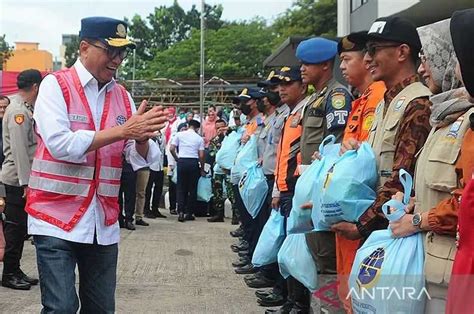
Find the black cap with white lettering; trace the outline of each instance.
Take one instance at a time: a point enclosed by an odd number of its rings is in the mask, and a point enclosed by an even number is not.
[[[400,17],[394,16],[396,17],[383,17],[376,20],[372,25],[367,34],[356,33],[348,36],[348,39],[355,42],[380,41],[390,41],[409,45],[412,49],[414,54],[417,55],[422,46],[418,33],[414,24],[408,20]]]

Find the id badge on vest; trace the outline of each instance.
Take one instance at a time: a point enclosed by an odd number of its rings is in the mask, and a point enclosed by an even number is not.
[[[301,119],[301,113],[299,112],[297,112],[292,118],[290,126],[292,128],[294,128],[298,127],[299,124]]]

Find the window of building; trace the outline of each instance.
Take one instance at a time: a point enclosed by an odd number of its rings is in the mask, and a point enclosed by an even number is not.
[[[351,12],[352,12],[356,10],[360,7],[368,2],[368,0],[351,0]]]

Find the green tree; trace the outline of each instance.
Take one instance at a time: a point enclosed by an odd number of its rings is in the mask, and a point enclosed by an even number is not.
[[[79,57],[79,45],[80,41],[78,35],[73,35],[70,42],[66,44],[65,54],[66,66],[67,67],[71,67]]]
[[[153,59],[156,54],[169,48],[175,44],[189,38],[191,34],[192,29],[200,29],[200,10],[199,12],[194,4],[187,13],[179,4],[177,0],[175,0],[171,6],[161,6],[154,9],[153,13],[149,14],[146,18],[136,15],[128,22],[130,26],[129,35],[137,43],[135,66],[137,73],[142,73],[147,66],[147,63]],[[217,30],[225,24],[221,19],[223,9],[222,5],[206,5],[204,10],[206,21],[206,29]],[[122,76],[129,79],[132,77],[133,65],[133,59],[129,58],[124,64],[122,68]]]
[[[275,43],[277,45],[290,36],[298,35],[303,36],[312,36],[335,37],[337,33],[337,0],[321,0],[317,1],[311,0],[297,0],[292,7],[274,21],[273,28],[277,35]]]
[[[206,58],[205,71],[206,77],[216,76],[225,77],[255,77],[263,70],[262,61],[270,54],[274,35],[265,24],[264,20],[253,20],[255,21],[228,24],[217,30],[206,30]],[[176,79],[185,78],[198,79],[200,69],[200,31],[196,29],[191,32],[190,38],[177,43],[168,49],[157,53],[153,61],[149,63],[146,70],[141,73],[148,78],[164,77]]]
[[[5,61],[9,59],[13,54],[12,52],[12,48],[9,44],[5,39],[5,35],[1,36],[0,37],[0,70],[3,70],[3,66]]]

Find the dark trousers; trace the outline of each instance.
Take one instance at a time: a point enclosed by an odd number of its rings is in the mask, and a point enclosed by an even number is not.
[[[169,209],[172,210],[176,210],[177,206],[177,185],[171,180],[171,176],[168,176],[168,195],[170,207]]]
[[[177,175],[178,212],[185,213],[189,215],[194,213],[195,208],[197,200],[197,186],[200,175],[200,172],[198,159],[192,158],[178,158]]]
[[[234,184],[236,185],[232,185],[233,190],[237,209],[238,209],[241,223],[241,226],[243,230],[243,239],[249,243],[249,245],[252,241],[253,232],[255,225],[252,217],[247,210],[241,198],[238,185]]]
[[[146,187],[145,194],[145,198],[144,213],[146,214],[153,213],[157,213],[159,207],[163,189],[164,173],[163,171],[156,171],[150,170],[149,179]],[[150,200],[151,202],[151,212],[150,209]]]
[[[20,261],[22,256],[24,243],[27,232],[27,214],[25,211],[25,200],[23,197],[23,188],[7,185],[5,185],[6,195],[6,204],[4,214],[5,212],[6,219],[4,226],[5,247],[4,260],[3,275],[15,273],[20,270]]]
[[[36,249],[41,293],[41,300],[43,307],[42,313],[77,313],[79,308],[79,302],[75,286],[75,269],[77,264],[79,276],[79,287],[80,313],[115,313],[115,295],[118,249],[117,244],[103,246],[96,243],[90,244],[85,244],[72,242],[53,237],[34,235]]]
[[[121,177],[121,182],[118,199],[120,211],[120,216],[119,218],[122,224],[124,221],[132,221],[135,210],[136,196],[136,185],[137,175],[130,164],[124,162]]]

